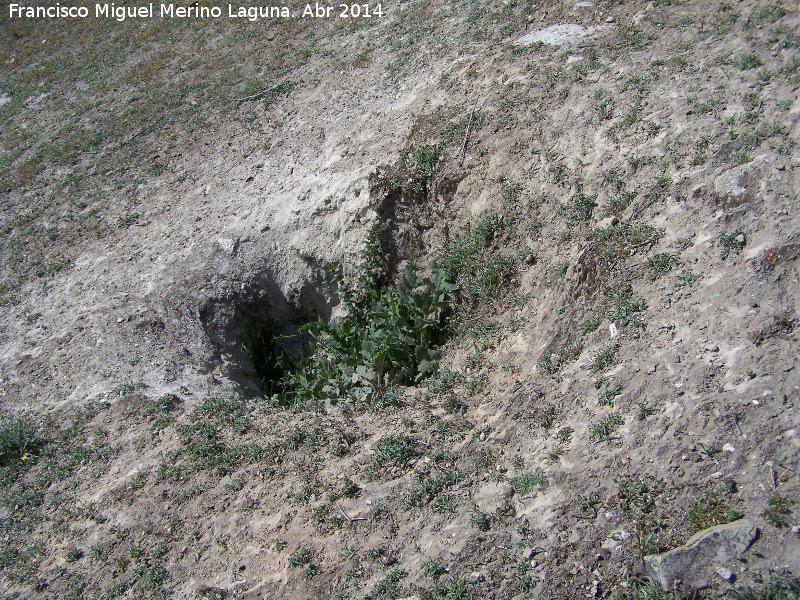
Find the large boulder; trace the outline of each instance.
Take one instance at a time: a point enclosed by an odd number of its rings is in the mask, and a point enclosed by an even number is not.
[[[709,586],[718,568],[733,567],[736,557],[746,551],[757,537],[758,530],[752,522],[745,520],[713,527],[697,533],[683,546],[662,554],[644,557],[645,572],[652,578],[660,583],[665,590],[670,591],[676,587],[677,581],[696,589],[702,589]]]

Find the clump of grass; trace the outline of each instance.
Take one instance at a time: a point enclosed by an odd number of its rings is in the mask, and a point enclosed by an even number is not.
[[[300,567],[311,563],[312,559],[312,553],[310,549],[301,546],[288,557],[288,564],[290,568]]]
[[[613,388],[607,388],[601,395],[599,401],[600,406],[608,406],[612,405],[614,398],[622,393],[623,387],[622,385],[618,385]]]
[[[603,371],[613,364],[619,349],[619,345],[613,344],[599,349],[592,355],[591,371],[596,372]]]
[[[606,318],[612,322],[618,322],[624,326],[631,324],[637,327],[641,327],[643,323],[637,314],[647,308],[644,298],[635,296],[632,288],[627,287],[611,294],[614,305],[606,311]]]
[[[569,441],[575,430],[570,427],[566,426],[561,428],[560,428],[556,434],[556,436],[563,444]]]
[[[475,528],[481,531],[487,531],[490,529],[492,517],[488,512],[481,511],[477,505],[474,505],[470,519],[470,525]]]
[[[430,558],[423,565],[423,571],[426,576],[429,577],[434,581],[436,581],[448,571],[444,568],[440,559]]]
[[[557,214],[564,216],[568,223],[575,223],[586,222],[591,220],[594,208],[597,206],[596,200],[598,195],[589,195],[580,191],[572,198],[572,202],[568,205],[559,205],[556,210]]]
[[[739,254],[746,244],[746,238],[744,232],[737,230],[733,232],[726,232],[721,234],[719,244],[721,248],[721,259],[726,260],[732,252],[736,254]]]
[[[599,240],[616,242],[623,244],[627,247],[637,247],[656,242],[663,234],[663,230],[655,228],[645,224],[636,224],[626,221],[622,221],[610,227],[603,229],[593,229],[586,236],[587,240]]]
[[[762,513],[762,515],[766,521],[775,527],[780,528],[790,525],[786,515],[792,514],[789,508],[789,501],[777,491],[772,491],[768,497],[767,502],[767,506]]]
[[[443,403],[442,405],[446,412],[451,413],[458,413],[462,411],[466,406],[458,397],[454,395],[450,395]]]
[[[800,579],[791,575],[790,572],[784,569],[780,569],[776,571],[768,570],[766,581],[759,575],[753,578],[759,583],[763,582],[764,586],[760,589],[755,589],[749,586],[744,586],[740,589],[732,590],[725,595],[724,600],[796,600],[800,595]]]
[[[374,469],[378,469],[389,465],[402,468],[406,466],[411,460],[417,456],[416,448],[417,444],[415,440],[403,434],[391,435],[382,437],[376,446],[370,465]]]
[[[741,70],[746,70],[758,67],[763,65],[763,62],[760,57],[756,54],[746,54],[739,57],[734,61],[736,66]]]
[[[673,267],[679,265],[681,261],[677,254],[661,253],[647,258],[646,265],[650,273],[651,279],[655,279],[671,271]]]
[[[435,393],[441,393],[449,390],[462,381],[463,381],[463,377],[458,373],[447,368],[445,368],[440,372],[430,377],[426,383],[430,392]]]
[[[625,422],[622,417],[615,413],[611,413],[603,419],[599,421],[592,422],[589,427],[589,431],[590,437],[596,441],[599,441],[607,438]]]
[[[556,411],[555,406],[551,404],[548,404],[537,412],[537,420],[540,426],[546,430],[549,430],[552,426],[556,417]]]
[[[742,518],[743,514],[735,508],[731,507],[728,494],[712,489],[704,489],[689,507],[686,518],[686,522],[691,532],[700,531],[712,526],[729,523]]]
[[[437,261],[449,278],[457,284],[459,297],[466,306],[475,307],[494,302],[501,298],[506,288],[510,275],[516,270],[516,262],[514,258],[500,255],[489,251],[489,247],[503,229],[510,225],[510,220],[496,215],[490,215],[465,235],[448,244],[438,255]]]
[[[524,495],[529,493],[535,487],[544,485],[546,478],[544,472],[540,469],[536,469],[532,475],[528,473],[516,475],[509,480],[509,483],[518,494]]]
[[[45,444],[45,440],[40,437],[35,426],[26,418],[10,417],[3,416],[0,420],[0,467],[19,464],[29,460],[33,460],[35,452]]]
[[[342,483],[341,491],[341,495],[346,498],[355,498],[361,494],[361,488],[348,477],[345,477]]]
[[[389,571],[386,575],[375,583],[373,587],[373,593],[379,595],[384,595],[393,594],[397,588],[401,580],[407,576],[407,572],[397,566]]]

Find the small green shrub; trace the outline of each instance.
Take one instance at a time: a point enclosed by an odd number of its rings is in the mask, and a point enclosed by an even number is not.
[[[310,564],[312,559],[312,553],[310,549],[301,546],[288,557],[288,564],[290,568],[294,568]]]
[[[417,456],[417,443],[414,439],[402,434],[397,435],[391,435],[382,437],[377,444],[370,464],[375,468],[380,468],[390,465],[403,468],[413,459]]]
[[[581,334],[584,335],[593,331],[597,329],[603,319],[595,315],[590,315],[581,320],[578,327]]]
[[[614,398],[622,393],[623,387],[622,385],[618,385],[613,388],[609,388],[604,391],[601,395],[599,401],[600,406],[609,406],[613,404]]]
[[[612,322],[619,322],[623,327],[631,324],[636,327],[642,327],[643,323],[637,314],[647,308],[644,298],[635,296],[631,288],[627,287],[616,292],[611,295],[614,305],[606,311],[606,318]]]
[[[556,417],[556,408],[551,404],[547,404],[546,406],[537,411],[537,420],[540,426],[546,430],[549,430],[552,426]]]
[[[762,513],[762,515],[766,521],[775,527],[780,528],[788,526],[789,522],[786,516],[791,514],[788,500],[777,491],[772,491],[768,497],[767,506]]]
[[[596,372],[603,371],[613,364],[619,349],[619,345],[613,344],[599,349],[592,355],[591,371]]]
[[[761,66],[763,65],[763,62],[759,56],[755,54],[746,54],[741,56],[734,61],[737,67],[741,70],[746,70]]]
[[[611,413],[603,419],[599,421],[592,422],[589,427],[589,431],[590,437],[596,441],[599,441],[607,438],[620,426],[625,422],[620,416],[615,413]]]
[[[726,232],[721,235],[719,244],[722,249],[720,258],[725,261],[731,253],[739,254],[746,244],[746,238],[743,231],[737,230],[733,232]]]
[[[4,467],[10,464],[18,464],[27,460],[32,460],[33,454],[45,444],[45,440],[38,436],[35,426],[25,418],[9,417],[3,416],[0,420],[0,466]]]
[[[678,255],[665,253],[661,253],[647,258],[646,265],[650,273],[651,279],[655,279],[671,271],[672,267],[680,264],[680,259]]]
[[[377,581],[373,587],[373,593],[379,595],[385,595],[394,593],[401,580],[407,576],[407,572],[397,566],[388,572],[383,578]]]
[[[470,525],[475,528],[481,531],[487,531],[490,529],[492,517],[489,513],[481,511],[476,504],[473,508],[470,520]]]
[[[546,481],[546,477],[544,473],[541,469],[536,469],[533,474],[524,474],[516,475],[509,480],[509,483],[517,493],[523,495],[527,494],[535,487],[544,485]]]
[[[730,506],[730,499],[726,493],[711,489],[706,489],[701,491],[689,508],[687,513],[686,522],[691,532],[701,531],[715,525],[729,523],[741,518],[743,514],[735,508]]]
[[[740,589],[732,590],[725,595],[724,600],[797,600],[800,596],[800,579],[791,575],[790,572],[784,569],[780,569],[776,571],[768,570],[766,581],[759,575],[754,577],[759,583],[763,582],[764,586],[760,589],[755,589],[749,586],[744,586]]]

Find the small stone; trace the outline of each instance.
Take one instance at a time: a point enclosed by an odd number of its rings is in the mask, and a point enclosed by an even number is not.
[[[243,234],[239,239],[239,243],[245,243],[250,241],[250,236],[247,234]]]
[[[753,405],[757,407],[761,405],[761,402],[757,400],[753,400],[752,403]]]
[[[715,344],[710,344],[712,345],[707,345],[705,348],[706,351],[714,353],[719,352],[719,346]]]
[[[482,573],[478,572],[474,572],[470,575],[469,579],[471,583],[476,583],[481,582],[485,580],[485,576]]]
[[[618,217],[614,216],[610,216],[605,218],[598,222],[596,229],[601,230],[605,230],[619,223]]]
[[[734,239],[740,244],[744,244],[746,240],[745,236],[744,234],[740,234]]]
[[[534,549],[529,547],[530,548],[526,548],[523,554],[523,560],[530,560],[534,553]]]
[[[710,478],[715,479],[720,479],[724,477],[724,473],[719,471],[714,473],[710,476]]]
[[[800,534],[800,526],[794,526],[791,531],[795,534]]]
[[[216,242],[225,253],[230,255],[234,255],[236,251],[238,244],[238,239],[234,240],[234,239],[219,237],[221,238],[216,238]]]
[[[729,443],[725,443],[722,448],[723,453],[724,452],[728,452],[732,453],[736,451],[733,445]]]
[[[681,459],[682,461],[686,461],[689,460],[689,456],[687,455],[682,455]]]
[[[538,561],[534,560],[532,560],[530,564],[531,564],[531,568],[535,569],[539,564]]]
[[[731,581],[732,578],[733,580],[733,574],[729,569],[720,567],[716,569],[716,571],[719,576],[726,581]]]

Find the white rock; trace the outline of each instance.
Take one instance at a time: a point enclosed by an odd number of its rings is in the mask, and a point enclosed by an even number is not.
[[[228,238],[220,237],[216,238],[216,242],[225,253],[231,255],[231,256],[235,254],[238,244],[238,239],[234,239]]]
[[[617,327],[614,323],[610,323],[609,328],[609,332],[612,339],[618,335],[618,331]]]
[[[727,581],[729,581],[733,578],[733,574],[729,569],[720,567],[716,569],[717,574],[723,579]]]
[[[729,443],[725,443],[722,448],[723,452],[731,452],[731,453],[735,452],[735,449],[733,445]]]
[[[714,473],[710,476],[710,478],[715,479],[720,479],[724,477],[724,473],[719,471]]]
[[[544,29],[529,33],[517,40],[513,45],[524,46],[532,45],[539,42],[550,45],[561,45],[576,41],[609,28],[607,25],[593,26],[588,28],[578,24],[562,24],[560,25],[553,25]]]

